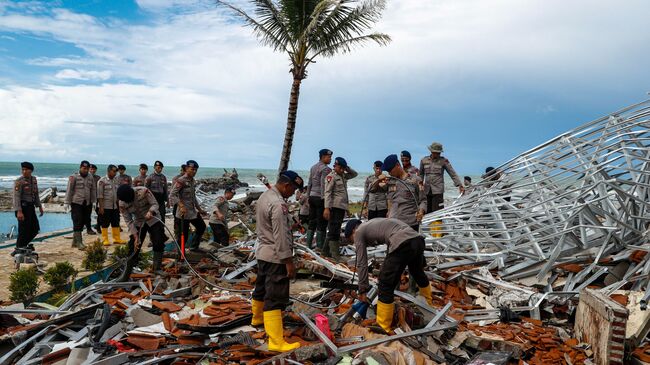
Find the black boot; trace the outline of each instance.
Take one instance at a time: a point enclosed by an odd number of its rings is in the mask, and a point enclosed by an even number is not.
[[[153,251],[153,272],[157,274],[162,274],[162,264],[163,252],[161,252]]]

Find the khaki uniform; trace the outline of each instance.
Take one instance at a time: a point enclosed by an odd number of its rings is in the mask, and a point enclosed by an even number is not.
[[[147,176],[138,175],[138,176],[133,179],[133,185],[134,187],[141,186],[145,186],[145,183]]]
[[[344,210],[347,210],[349,201],[348,202],[347,180],[354,178],[359,175],[356,171],[349,167],[342,176],[333,171],[330,172],[326,177],[324,196],[324,208],[336,208]]]
[[[135,196],[133,202],[127,203],[123,201],[119,201],[119,206],[120,212],[126,224],[131,235],[138,235],[138,229],[146,223],[150,227],[154,226],[159,221],[153,217],[160,218],[158,215],[158,205],[152,193],[145,187],[138,186],[134,188]],[[145,221],[145,216],[147,212],[152,212],[153,218]]]
[[[129,185],[133,185],[133,182],[132,178],[128,175],[127,174],[121,175],[118,174],[116,177],[118,180],[119,185],[123,185],[127,184]]]
[[[256,205],[256,232],[258,236],[258,242],[255,254],[257,259],[272,263],[282,264],[285,259],[293,257],[293,238],[291,230],[291,218],[286,200],[282,196],[276,187],[272,187],[261,195]]]
[[[213,206],[213,208],[210,216],[209,223],[214,224],[219,224],[227,227],[229,209],[229,205],[227,200],[223,196],[219,196],[216,200]],[[214,211],[219,211],[223,215],[223,219],[219,219]]]
[[[392,204],[389,213],[389,217],[400,220],[412,227],[418,226],[417,214],[420,209],[426,210],[426,199],[421,188],[420,180],[418,176],[408,174],[407,177],[399,182],[392,180],[388,180],[388,199],[390,199]]]
[[[17,211],[22,210],[22,202],[29,203],[36,207],[40,207],[41,205],[36,177],[32,176],[29,179],[22,176],[15,180],[14,184],[14,188],[12,210]]]
[[[448,173],[457,187],[462,186],[462,182],[449,161],[445,157],[441,157],[433,159],[430,155],[422,159],[420,163],[419,174],[424,183],[424,191],[425,195],[432,194],[444,194],[445,187],[444,184],[444,170]]]
[[[387,195],[388,185],[381,186],[377,183],[378,177],[374,174],[367,177],[364,186],[364,201],[367,201],[367,207],[368,211],[377,211],[384,210],[388,209]]]
[[[119,208],[117,196],[118,183],[117,178],[110,179],[108,176],[104,176],[98,181],[97,186],[97,192],[98,200],[103,199],[102,207],[105,209],[117,209]]]
[[[160,216],[164,223],[166,213],[166,204],[169,200],[168,188],[167,183],[167,179],[165,175],[161,173],[159,174],[155,172],[146,177],[144,186],[148,188],[154,195],[159,206]]]
[[[183,218],[186,220],[192,220],[198,217],[199,203],[196,197],[195,179],[191,178],[186,175],[183,175],[177,179],[170,192],[170,199],[173,204],[180,204],[176,212],[176,218]],[[185,217],[181,217],[181,212],[180,207],[185,206],[186,212]]]
[[[96,191],[96,184],[93,175],[87,174],[85,177],[77,172],[69,177],[66,194],[65,203],[70,204],[91,205],[95,203],[97,198]]]
[[[17,217],[19,210],[23,215],[23,220],[18,222],[18,234],[16,242],[16,248],[26,248],[36,236],[41,228],[35,211],[35,207],[41,207],[36,177],[32,176],[29,179],[22,176],[15,180],[13,198],[13,209]]]
[[[320,161],[311,167],[308,188],[310,198],[311,197],[318,197],[322,199],[324,196],[325,180],[327,175],[332,172],[332,169],[322,162]]]

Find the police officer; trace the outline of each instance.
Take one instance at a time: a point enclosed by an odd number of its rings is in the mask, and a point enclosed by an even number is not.
[[[99,213],[99,218],[101,225],[102,244],[106,246],[110,245],[108,237],[108,227],[112,226],[112,235],[114,244],[122,244],[127,243],[120,238],[120,220],[119,203],[117,197],[117,192],[119,185],[116,177],[117,171],[117,167],[111,164],[107,168],[107,172],[106,176],[102,177],[97,184],[98,207]]]
[[[328,166],[331,162],[333,152],[328,149],[321,149],[319,152],[319,161],[310,168],[310,174],[308,186],[308,191],[310,211],[309,216],[309,225],[306,234],[306,242],[310,245],[313,239],[314,233],[316,231],[316,240],[318,249],[322,249],[325,241],[325,234],[327,227],[327,221],[323,218],[324,206],[324,188],[326,176],[332,171]]]
[[[175,240],[180,242],[180,219],[174,218],[176,217],[177,209],[177,204],[173,202],[168,198],[168,202],[173,205],[172,211],[174,219],[174,233],[176,238],[177,239]],[[173,187],[178,179],[179,178],[185,174],[186,169],[186,165],[182,164],[180,167],[180,173],[172,178],[172,181],[171,186]]]
[[[147,177],[148,168],[147,164],[143,163],[142,162],[139,166],[139,175],[134,178],[133,181],[133,186],[145,186],[145,182]]]
[[[224,191],[223,196],[218,197],[214,203],[210,217],[209,222],[213,235],[213,241],[223,246],[227,246],[229,243],[228,216],[229,210],[229,201],[235,196],[235,189],[231,187],[227,187]]]
[[[387,193],[388,187],[386,181],[379,181],[379,178],[382,174],[382,161],[375,161],[373,165],[374,174],[367,177],[364,186],[364,197],[362,206],[364,214],[369,220],[375,218],[385,218],[388,211]]]
[[[26,248],[39,232],[40,228],[39,222],[34,209],[38,206],[40,216],[43,216],[43,208],[40,201],[38,186],[36,177],[32,175],[34,168],[33,164],[29,162],[21,162],[21,177],[17,178],[14,183],[13,204],[13,209],[18,221],[18,235],[16,243],[16,249]]]
[[[397,155],[393,154],[386,157],[382,164],[382,170],[387,171],[392,178],[388,183],[388,198],[391,202],[391,206],[388,217],[403,221],[417,232],[419,229],[419,223],[424,215],[426,204],[421,186],[421,181],[418,176],[410,174],[403,170],[398,160]],[[384,174],[377,178],[381,181],[387,180]]]
[[[96,221],[95,228],[96,232],[93,230],[90,224],[87,227],[87,234],[91,235],[95,235],[101,231],[101,225],[99,217],[99,211],[98,207],[97,202],[93,202],[95,205]],[[96,187],[98,182],[101,177],[97,172],[98,167],[94,164],[90,164],[89,172],[93,177],[95,185]],[[89,217],[87,219],[88,222],[91,222],[91,218],[92,212],[88,213]]]
[[[302,226],[308,226],[309,222],[309,198],[307,189],[304,188],[296,192],[296,199],[298,202],[300,207],[299,214],[299,221]],[[307,242],[307,245],[310,246],[312,242]]]
[[[164,166],[162,162],[157,160],[154,164],[154,172],[147,177],[145,181],[145,185],[154,195],[158,203],[160,211],[160,217],[163,222],[165,221],[166,211],[166,207],[169,205],[167,179],[166,176],[162,173]]]
[[[377,218],[364,223],[357,219],[350,220],[345,226],[345,236],[354,242],[356,253],[356,270],[358,274],[359,300],[368,302],[366,294],[370,288],[368,278],[367,246],[372,246],[386,244],[388,248],[388,253],[381,267],[378,280],[378,298],[376,314],[376,323],[387,332],[391,331],[394,309],[394,290],[399,283],[404,269],[408,267],[409,273],[415,280],[419,288],[419,292],[427,301],[428,305],[433,305],[431,287],[428,279],[424,271],[424,254],[425,242],[423,237],[405,223],[399,220],[390,218]]]
[[[70,176],[67,186],[65,203],[69,205],[71,209],[71,216],[73,224],[73,239],[72,246],[81,249],[85,248],[82,238],[82,230],[84,226],[90,224],[90,214],[93,204],[97,198],[97,188],[93,176],[89,173],[90,163],[84,160],[80,164],[79,171]]]
[[[186,162],[186,169],[185,174],[177,179],[170,192],[170,200],[179,205],[176,213],[176,217],[180,222],[179,226],[181,227],[183,237],[188,237],[189,231],[189,224],[193,224],[195,231],[193,240],[189,245],[190,250],[198,252],[201,239],[206,227],[205,223],[201,216],[207,214],[200,206],[196,196],[195,183],[195,176],[199,167],[198,163],[192,159]]]
[[[446,171],[452,179],[455,186],[458,187],[460,194],[464,193],[465,190],[461,181],[448,159],[441,156],[443,149],[442,143],[433,142],[428,148],[431,153],[430,156],[424,157],[420,163],[419,173],[420,177],[423,181],[425,194],[427,202],[427,213],[439,210],[444,207],[444,172]]]
[[[165,240],[164,227],[159,218],[159,210],[156,199],[151,192],[146,187],[140,186],[133,188],[129,185],[120,185],[117,191],[117,196],[119,200],[119,210],[127,226],[130,237],[128,244],[129,250],[129,257],[125,271],[118,280],[121,282],[128,281],[133,268],[137,264],[142,244],[148,232],[153,246],[153,272],[160,272]]]
[[[296,190],[303,188],[303,180],[297,173],[288,170],[281,173],[275,185],[260,196],[256,206],[256,231],[258,238],[258,243],[255,254],[257,260],[258,272],[255,288],[252,294],[252,326],[264,324],[264,328],[269,338],[268,349],[272,351],[286,352],[299,347],[300,343],[286,343],[283,336],[282,311],[289,302],[289,293],[290,279],[294,278],[296,272],[293,260],[293,239],[291,227],[291,217],[286,199],[292,196]]]
[[[119,164],[118,166],[118,170],[119,174],[118,177],[118,181],[119,185],[123,185],[125,184],[131,186],[133,185],[132,177],[126,174],[126,169],[125,165]]]
[[[400,157],[402,164],[403,169],[407,172],[412,175],[419,175],[419,169],[415,167],[415,166],[411,164],[411,155],[409,151],[403,150],[405,151],[401,151]]]
[[[341,226],[348,208],[348,203],[347,180],[351,179],[359,175],[357,172],[349,166],[343,157],[337,157],[333,166],[335,168],[326,177],[324,196],[324,211],[323,216],[328,222],[328,227],[327,240],[323,247],[323,254],[327,257],[331,257],[336,261],[340,260],[340,256],[339,252],[340,246],[340,236]]]

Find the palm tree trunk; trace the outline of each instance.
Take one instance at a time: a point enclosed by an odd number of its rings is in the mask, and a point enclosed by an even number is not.
[[[301,84],[303,77],[294,77],[291,89],[288,113],[287,123],[283,147],[278,172],[279,173],[288,169],[290,159],[297,114],[298,103]]]

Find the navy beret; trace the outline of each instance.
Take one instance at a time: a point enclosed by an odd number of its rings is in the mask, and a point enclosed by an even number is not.
[[[331,155],[334,153],[331,150],[327,149],[321,149],[319,152],[319,157],[321,157],[327,155]]]
[[[118,170],[126,170],[126,169],[125,165],[121,164],[118,165]]]
[[[383,164],[382,161],[377,160],[377,161],[374,162],[374,166],[380,168],[381,168]]]
[[[397,165],[399,161],[397,155],[395,154],[391,154],[384,159],[382,166],[382,170],[385,171],[389,172]]]
[[[88,161],[84,160],[82,162],[81,160],[80,167],[90,167],[90,163]]]
[[[143,163],[142,162],[139,166],[140,169],[144,169],[148,170],[148,168],[147,164]]]
[[[345,227],[344,234],[346,238],[349,238],[357,227],[362,224],[362,221],[358,219],[352,219],[347,222],[347,223]]]
[[[26,168],[32,171],[34,171],[34,165],[31,163],[26,161],[21,163],[21,168]]]
[[[96,168],[98,167],[94,164],[90,164],[90,168],[98,169]]]
[[[163,163],[161,161],[157,160],[156,162],[155,160],[154,166],[157,166],[164,167]]]
[[[297,188],[302,189],[304,186],[304,182],[302,178],[295,172],[291,170],[287,170],[282,172],[279,175],[287,177]]]
[[[410,159],[411,159],[411,155],[409,151],[404,150],[404,151],[401,152],[401,157],[406,157]]]
[[[347,168],[348,165],[346,160],[342,157],[336,157],[335,160],[335,164],[337,164],[344,168]]]
[[[117,190],[117,197],[118,199],[127,203],[133,202],[133,201],[135,197],[135,193],[133,189],[130,185],[124,184],[125,185],[120,185],[120,186]]]
[[[196,161],[192,160],[188,160],[186,163],[187,168],[188,167],[192,167],[198,169],[199,167],[198,163]]]

